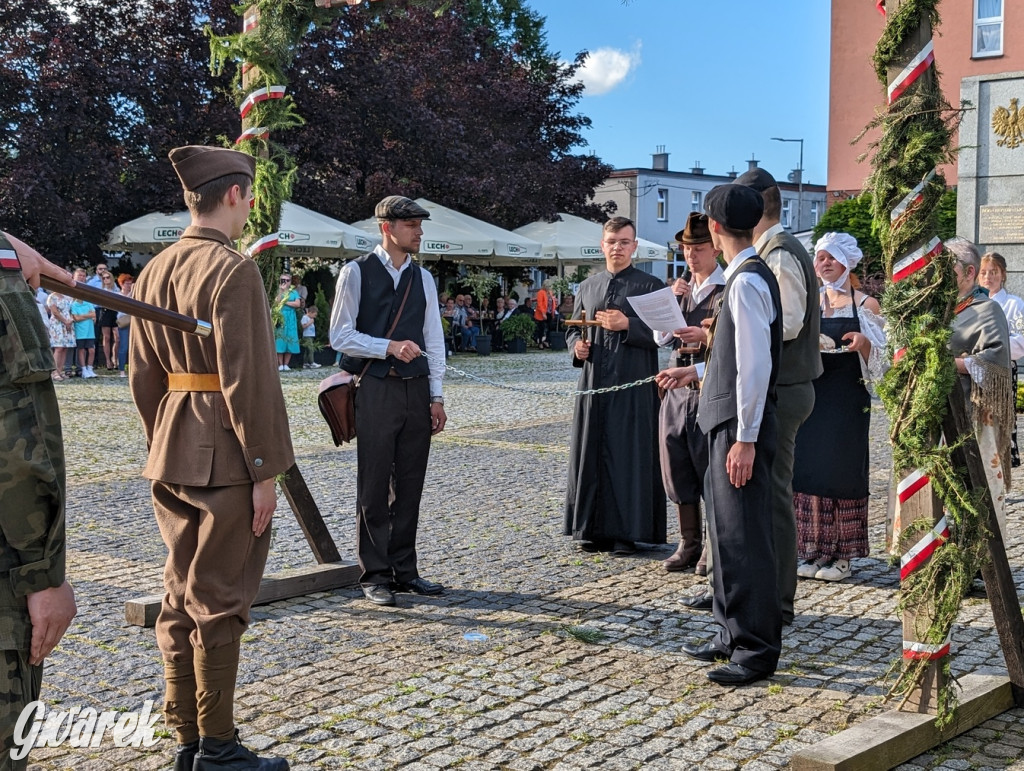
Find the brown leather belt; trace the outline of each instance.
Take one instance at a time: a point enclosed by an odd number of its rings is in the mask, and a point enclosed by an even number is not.
[[[218,373],[167,373],[168,391],[205,392],[221,392],[221,387]]]

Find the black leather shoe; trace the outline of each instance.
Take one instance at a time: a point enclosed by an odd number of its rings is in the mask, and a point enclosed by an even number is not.
[[[635,543],[627,541],[615,541],[611,553],[614,556],[630,556],[636,554],[636,548]]]
[[[385,606],[394,606],[396,603],[394,595],[386,585],[380,584],[363,585],[362,588],[365,598],[376,605]]]
[[[187,744],[177,746],[176,751],[174,765],[174,771],[193,771],[195,757],[199,750],[199,739]]]
[[[770,677],[774,673],[755,670],[740,664],[730,662],[726,665],[707,672],[707,678],[712,681],[724,685],[742,685],[747,684]]]
[[[405,582],[393,582],[391,585],[393,591],[411,593],[422,595],[438,595],[443,593],[444,589],[443,585],[425,580],[420,577],[417,577]]]
[[[713,645],[713,643],[706,643],[695,645],[683,643],[680,648],[687,656],[702,661],[709,662],[713,662],[720,658],[724,660],[729,657]]]
[[[283,758],[261,758],[240,744],[237,730],[233,740],[218,740],[200,737],[200,750],[194,761],[194,771],[289,771],[289,763]]]
[[[683,597],[678,600],[679,603],[693,610],[708,610],[712,609],[713,603],[713,596],[710,592],[705,592],[700,594],[690,595]]]

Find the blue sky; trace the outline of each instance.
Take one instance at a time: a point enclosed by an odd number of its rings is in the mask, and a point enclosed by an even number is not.
[[[585,135],[589,150],[617,168],[650,167],[651,155],[660,144],[670,153],[669,169],[685,171],[698,163],[709,173],[724,174],[734,167],[742,173],[752,155],[781,180],[799,165],[800,144],[771,141],[770,137],[804,138],[805,183],[826,183],[828,108],[830,3],[826,0],[524,0],[527,5],[546,18],[548,48],[570,61],[582,49],[592,53],[584,78],[588,90],[577,108],[594,122]]]

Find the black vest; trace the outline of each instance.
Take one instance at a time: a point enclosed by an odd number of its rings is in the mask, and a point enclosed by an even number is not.
[[[749,257],[728,279],[723,296],[724,300],[720,311],[714,323],[714,336],[698,403],[698,425],[705,434],[726,421],[737,417],[736,392],[737,369],[735,341],[735,325],[728,303],[729,294],[738,275],[748,272],[755,272],[764,279],[768,286],[775,312],[775,319],[770,325],[771,365],[766,404],[766,410],[775,397],[775,387],[780,368],[782,345],[782,313],[778,283],[774,274],[759,257]]]
[[[682,298],[680,303],[683,316],[688,326],[700,327],[705,320],[713,317],[718,311],[724,292],[724,285],[715,285],[709,293],[700,303],[694,305],[692,291],[686,298]],[[675,352],[676,366],[690,366],[705,361],[707,346],[701,342],[699,351],[694,353],[683,353]],[[679,349],[682,345],[680,340],[674,339],[673,349]]]
[[[797,337],[783,342],[782,357],[778,380],[780,386],[808,382],[822,374],[819,336],[820,330],[819,291],[812,259],[799,241],[788,232],[784,231],[770,238],[759,253],[763,259],[778,247],[793,255],[799,264],[805,281],[806,300],[803,324]]]
[[[414,341],[422,350],[425,346],[423,331],[426,307],[426,300],[419,266],[412,262],[402,273],[396,289],[392,277],[376,253],[370,253],[353,260],[361,275],[361,288],[359,310],[356,320],[356,330],[375,338],[383,338],[393,322],[400,306],[407,287],[412,282],[408,297],[399,322],[389,339]],[[372,359],[366,374],[381,378],[387,376],[391,367],[403,378],[427,376],[430,369],[427,360],[421,356],[408,364],[390,356],[385,359]],[[368,360],[344,354],[341,363],[341,369],[359,375]]]

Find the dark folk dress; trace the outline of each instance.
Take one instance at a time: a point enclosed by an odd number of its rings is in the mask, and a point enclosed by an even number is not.
[[[868,506],[870,395],[864,384],[859,352],[821,353],[824,371],[814,382],[815,402],[812,413],[799,429],[796,440],[793,484],[799,558],[803,560],[828,559],[847,559],[868,556],[867,518]],[[821,333],[832,338],[838,348],[844,345],[843,334],[862,331],[857,306],[852,303],[853,318],[821,318]]]
[[[658,442],[658,398],[656,384],[652,383],[607,394],[577,397],[572,428],[563,533],[577,540],[664,543],[666,539],[666,502],[661,479]],[[627,383],[652,376],[658,371],[657,347],[651,330],[639,320],[626,297],[646,294],[665,287],[658,279],[630,266],[614,275],[605,270],[583,281],[574,305],[573,318],[578,320],[584,310],[590,320],[598,310],[619,309],[629,318],[629,329],[619,332],[590,326],[585,329],[592,344],[588,361],[573,360],[574,366],[583,367],[577,388],[585,390]],[[570,327],[565,336],[570,352],[581,335],[580,327]]]

